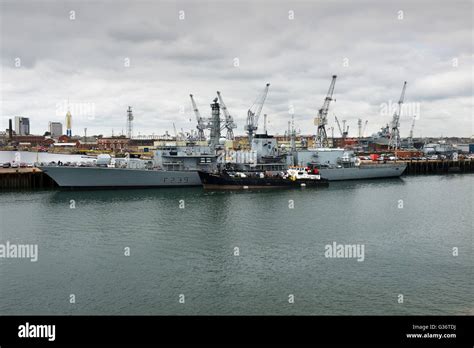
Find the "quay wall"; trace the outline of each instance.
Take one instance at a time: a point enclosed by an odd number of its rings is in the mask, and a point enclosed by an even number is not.
[[[31,189],[39,189],[52,188],[57,187],[57,184],[49,177],[45,174],[38,168],[0,168],[0,190]]]
[[[44,189],[57,187],[57,185],[50,177],[45,174],[38,168],[0,168],[0,190],[31,189]],[[401,161],[406,163],[407,167],[403,175],[422,175],[439,174],[462,173],[474,173],[474,160],[465,159],[456,161],[450,160],[417,160]]]

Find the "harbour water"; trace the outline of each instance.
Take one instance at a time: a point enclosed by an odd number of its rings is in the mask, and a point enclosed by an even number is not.
[[[473,174],[457,175],[404,177],[398,179],[331,183],[328,189],[273,190],[261,192],[207,192],[200,188],[93,191],[58,191],[54,190],[0,193],[0,243],[38,244],[38,260],[0,258],[0,314],[145,314],[168,315],[229,314],[376,315],[389,314],[410,315],[473,314]],[[364,245],[364,260],[325,257],[325,246],[335,243]],[[453,257],[453,248],[457,248],[458,255]],[[289,303],[290,294],[294,296],[294,303]],[[70,302],[72,293],[76,303]]]

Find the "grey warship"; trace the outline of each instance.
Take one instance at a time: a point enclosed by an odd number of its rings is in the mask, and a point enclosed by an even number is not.
[[[181,149],[176,147],[155,151],[155,161],[136,160],[132,159],[118,160],[102,161],[98,160],[94,166],[78,166],[48,165],[39,167],[44,173],[52,178],[61,188],[78,189],[88,189],[127,188],[175,187],[188,186],[201,186],[201,181],[196,171],[200,170],[209,171],[215,164],[216,156],[209,151],[203,152],[203,148],[193,149],[188,147]],[[157,166],[157,162],[162,164]]]
[[[188,138],[185,145],[164,146],[157,149],[154,154],[153,160],[147,161],[130,158],[114,158],[104,155],[88,166],[42,165],[38,166],[43,172],[54,180],[60,188],[77,189],[135,188],[166,187],[177,187],[200,186],[201,182],[197,171],[215,171],[217,164],[218,152],[220,148],[221,140],[220,106],[216,98],[211,105],[212,113],[207,125],[199,113],[191,94],[194,111],[197,115],[198,125],[197,123],[198,134],[197,138]],[[211,129],[209,142],[205,141],[204,130],[207,126]],[[231,118],[226,118],[226,125],[232,130],[233,126],[228,126],[228,123],[234,124]],[[205,146],[199,145],[205,142]]]
[[[295,161],[299,165],[307,166],[317,168],[323,177],[331,181],[367,179],[388,178],[398,177],[402,175],[407,167],[406,163],[401,162],[385,163],[362,163],[353,151],[339,148],[319,148],[315,149],[310,149],[302,150],[297,152]]]

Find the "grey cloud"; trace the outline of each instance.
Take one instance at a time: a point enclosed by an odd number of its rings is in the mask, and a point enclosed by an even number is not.
[[[472,32],[471,3],[457,1],[456,6],[443,2],[392,2],[362,1],[275,2],[260,1],[200,2],[185,1],[174,3],[166,1],[115,2],[100,1],[86,2],[71,1],[61,2],[5,1],[1,3],[1,35],[2,91],[1,128],[6,127],[8,117],[15,115],[31,116],[33,132],[42,133],[50,119],[61,120],[55,113],[54,104],[67,98],[95,103],[98,115],[94,120],[73,114],[74,132],[88,126],[88,134],[118,132],[125,124],[125,110],[128,105],[134,106],[136,132],[157,134],[172,129],[172,121],[179,128],[195,128],[188,93],[195,93],[202,115],[209,115],[209,105],[217,90],[222,91],[227,105],[239,124],[238,133],[243,133],[246,111],[267,82],[272,83],[264,112],[269,114],[269,131],[283,133],[290,118],[287,107],[294,104],[296,124],[306,133],[314,133],[313,117],[321,105],[333,74],[338,75],[335,92],[336,101],[331,107],[329,123],[333,124],[333,113],[347,119],[355,132],[358,117],[369,118],[368,133],[375,131],[390,119],[380,115],[380,104],[398,100],[403,81],[408,80],[406,101],[422,103],[423,116],[416,125],[425,135],[447,133],[468,136],[472,133],[472,102],[468,101],[472,90]],[[402,134],[408,134],[410,120],[402,120]],[[14,57],[22,57],[22,68],[14,68]],[[442,119],[456,119],[447,131]],[[76,10],[76,21],[69,21],[69,10]],[[178,20],[179,10],[185,10],[185,21]],[[453,68],[451,59],[458,57],[460,66]],[[404,10],[404,20],[397,20],[398,10]],[[295,11],[295,20],[288,20],[289,10]],[[131,67],[124,67],[124,58],[130,58]],[[233,58],[238,58],[241,66],[233,67]],[[344,57],[349,59],[349,67],[342,66]],[[185,114],[178,112],[184,106]]]

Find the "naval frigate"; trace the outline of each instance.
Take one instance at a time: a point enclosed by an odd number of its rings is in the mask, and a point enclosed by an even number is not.
[[[56,182],[59,187],[76,189],[81,188],[113,188],[117,187],[128,188],[200,186],[201,182],[197,171],[211,171],[215,167],[217,155],[208,147],[179,147],[175,146],[156,150],[153,161],[148,161],[127,158],[117,159],[105,156],[99,157],[94,165],[70,166],[56,164],[39,166],[42,171]]]
[[[402,175],[405,170],[407,165],[401,162],[385,163],[362,163],[359,158],[355,155],[353,151],[339,148],[316,148],[297,151],[295,158],[298,165],[303,165],[318,168],[322,177],[332,181],[349,180],[366,179],[385,178],[398,177]]]

